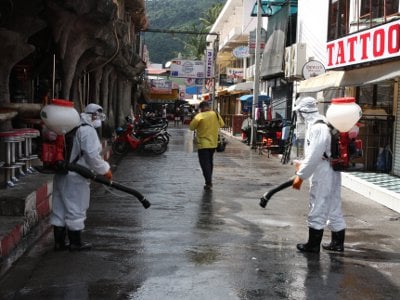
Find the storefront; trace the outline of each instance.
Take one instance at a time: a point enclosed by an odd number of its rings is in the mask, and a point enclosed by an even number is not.
[[[218,92],[216,99],[217,104],[217,108],[223,119],[225,123],[225,125],[234,135],[241,134],[240,127],[238,124],[242,125],[241,124],[243,117],[240,113],[241,105],[239,98],[247,91],[230,91],[224,90]]]
[[[360,121],[361,124],[359,136],[363,142],[363,157],[357,161],[364,170],[377,172],[392,173],[396,175],[400,175],[399,146],[396,147],[396,141],[400,141],[399,130],[396,128],[399,122],[395,122],[400,115],[398,108],[398,98],[399,92],[398,79],[400,76],[400,61],[393,61],[381,64],[345,71],[341,70],[337,71],[333,70],[319,76],[308,79],[300,82],[297,91],[301,95],[310,95],[326,102],[325,109],[326,110],[332,98],[346,96],[352,96],[356,98],[357,103],[361,106],[363,115]]]

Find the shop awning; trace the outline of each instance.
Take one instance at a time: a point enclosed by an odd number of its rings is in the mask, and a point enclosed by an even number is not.
[[[400,61],[394,62],[372,66],[367,68],[362,68],[354,70],[346,71],[343,78],[342,82],[342,86],[356,86],[360,85],[373,84],[384,81],[388,80],[393,79],[400,76]]]
[[[329,71],[321,75],[301,81],[298,88],[298,93],[315,92],[333,88],[356,86],[371,84],[376,84],[376,83],[400,77],[400,60],[395,62],[388,63],[346,71]]]
[[[227,88],[227,91],[248,91],[253,90],[254,81],[247,81],[246,82],[242,82],[231,86]]]
[[[300,81],[298,89],[298,93],[312,92],[316,92],[331,88],[336,88],[340,87],[344,75],[344,71],[329,71],[316,77],[312,77],[306,80]]]

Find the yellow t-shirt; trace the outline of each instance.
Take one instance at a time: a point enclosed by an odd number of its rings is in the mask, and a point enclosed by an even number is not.
[[[217,115],[215,111],[207,111],[196,114],[189,126],[190,130],[196,130],[197,144],[197,149],[203,149],[216,148],[218,141],[218,129],[223,126],[224,126],[224,122],[221,117]]]

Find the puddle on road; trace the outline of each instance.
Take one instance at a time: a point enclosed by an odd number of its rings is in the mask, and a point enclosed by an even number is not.
[[[196,247],[185,251],[186,255],[188,256],[190,261],[194,263],[196,265],[200,265],[211,264],[217,261],[218,256],[219,258],[220,252],[216,251],[215,247],[205,246],[203,247]]]

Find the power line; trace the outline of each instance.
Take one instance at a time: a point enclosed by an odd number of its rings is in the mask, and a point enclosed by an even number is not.
[[[152,28],[149,28],[141,32],[154,32],[161,33],[180,34],[185,34],[202,35],[214,35],[219,36],[219,33],[211,32],[192,31],[186,30],[171,30]]]

